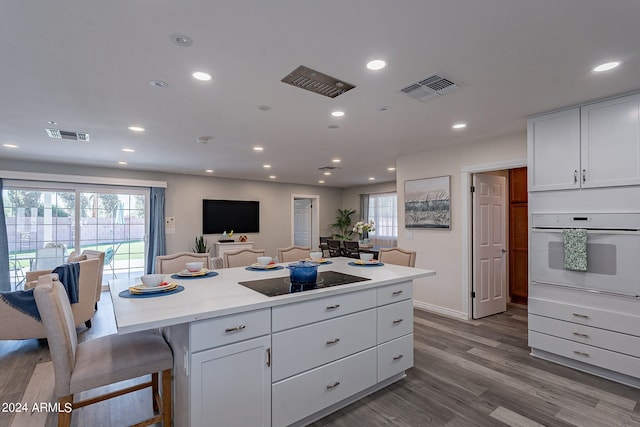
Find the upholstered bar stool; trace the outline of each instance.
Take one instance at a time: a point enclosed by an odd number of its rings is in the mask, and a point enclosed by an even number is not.
[[[207,253],[179,252],[173,254],[158,256],[156,258],[155,273],[162,274],[172,274],[180,272],[186,269],[186,263],[193,262],[203,262],[203,268],[210,269],[210,255]]]
[[[379,250],[378,261],[384,263],[394,264],[398,265],[411,267],[415,267],[416,253],[415,251],[411,251],[396,247],[392,248],[382,248]]]
[[[265,256],[265,249],[241,249],[236,251],[225,251],[223,255],[224,257],[224,264],[226,268],[249,266],[257,262],[257,257]]]
[[[73,410],[114,397],[146,388],[151,386],[153,410],[160,412],[146,420],[135,424],[135,426],[147,426],[161,422],[165,427],[172,426],[172,376],[173,356],[170,348],[158,330],[153,330],[121,335],[107,335],[78,345],[75,327],[67,294],[55,275],[46,275],[39,278],[34,293],[37,305],[46,331],[55,374],[55,387],[54,392],[62,409],[58,414],[58,427],[69,427]],[[81,401],[74,401],[74,394],[122,381],[150,375],[152,380]],[[159,372],[162,376],[162,394],[159,393]],[[71,411],[64,411],[70,407]]]
[[[310,251],[310,247],[297,246],[296,245],[283,248],[277,248],[278,256],[278,260],[281,262],[296,262],[308,258]]]

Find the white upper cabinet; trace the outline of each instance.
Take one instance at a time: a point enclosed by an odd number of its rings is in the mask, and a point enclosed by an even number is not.
[[[529,187],[530,191],[537,191],[635,185],[640,185],[640,93],[535,117],[528,120],[528,155]]]
[[[581,108],[581,133],[582,139],[581,162],[582,168],[581,172],[582,188],[630,185],[640,184],[640,94],[638,94],[585,106]]]
[[[532,118],[528,122],[528,161],[529,187],[530,191],[554,190],[576,188],[580,187],[579,177],[580,165],[580,108],[575,108]]]

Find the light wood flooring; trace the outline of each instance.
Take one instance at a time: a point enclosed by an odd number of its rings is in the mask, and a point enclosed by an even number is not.
[[[507,312],[477,321],[458,321],[418,310],[415,311],[415,366],[407,372],[406,378],[339,411],[314,423],[314,427],[405,426],[585,426],[640,426],[640,390],[531,357],[527,343],[527,307],[510,306]],[[0,341],[0,402],[24,402],[33,403],[50,401],[53,387],[53,372],[46,342],[28,341]],[[134,423],[150,415],[150,392],[146,390],[74,411],[73,426],[121,426]],[[115,332],[109,293],[104,293],[91,330],[79,329],[80,341]],[[0,426],[56,426],[56,415],[46,413],[12,414],[0,412]]]

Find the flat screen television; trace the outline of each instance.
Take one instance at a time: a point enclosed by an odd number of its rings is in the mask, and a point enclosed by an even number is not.
[[[203,234],[217,234],[225,231],[229,232],[232,230],[236,233],[255,233],[259,232],[259,201],[225,200],[213,200],[203,199]]]

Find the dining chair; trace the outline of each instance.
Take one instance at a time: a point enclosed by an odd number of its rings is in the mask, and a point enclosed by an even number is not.
[[[105,260],[105,252],[96,250],[90,250],[86,249],[81,253],[80,257],[86,257],[86,259],[98,259],[100,263],[98,274],[98,280],[96,292],[97,292],[96,301],[96,311],[98,306],[97,303],[100,299],[102,291],[103,280]]]
[[[249,266],[257,262],[257,257],[261,256],[265,256],[265,249],[250,249],[247,248],[234,251],[225,251],[223,255],[224,257],[224,264],[226,268]]]
[[[52,269],[65,262],[65,248],[62,244],[58,245],[48,244],[48,246],[36,249],[36,255],[33,270],[41,270]]]
[[[160,274],[172,274],[180,272],[186,269],[186,263],[191,262],[203,262],[203,268],[210,269],[210,255],[207,253],[181,252],[172,254],[157,256],[156,258],[155,273]]]
[[[330,256],[328,247],[327,242],[327,241],[331,239],[331,237],[324,236],[320,236],[319,239],[319,247],[323,254],[323,258],[325,256]]]
[[[36,303],[44,325],[54,368],[55,380],[54,393],[61,409],[58,413],[58,427],[70,427],[72,415],[74,410],[91,404],[150,387],[152,391],[153,416],[134,426],[147,426],[162,422],[163,426],[168,427],[172,425],[172,377],[173,357],[171,349],[157,329],[120,335],[108,335],[78,344],[75,327],[67,294],[55,275],[46,275],[38,278],[38,283],[34,291]],[[74,394],[123,381],[141,377],[151,375],[150,380],[101,395],[74,402]],[[160,392],[159,373],[161,373],[161,394]]]
[[[327,245],[330,257],[338,257],[343,256],[341,245],[341,241],[339,240],[330,239],[328,240],[327,241]]]
[[[310,247],[306,247],[294,245],[284,248],[277,248],[278,256],[278,260],[281,262],[294,262],[302,260],[308,258],[310,253]]]
[[[397,247],[391,248],[379,248],[378,260],[379,262],[392,264],[411,267],[415,267],[416,252],[407,250]]]
[[[343,252],[344,256],[352,258],[359,258],[359,243],[356,241],[344,241],[344,247]]]

